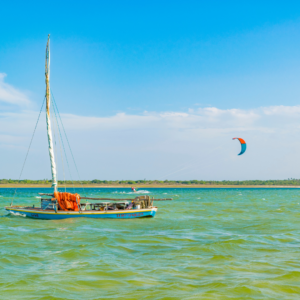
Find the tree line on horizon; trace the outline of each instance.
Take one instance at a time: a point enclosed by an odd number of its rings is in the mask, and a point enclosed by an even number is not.
[[[96,179],[92,180],[72,181],[68,180],[64,181],[58,181],[59,184],[65,184],[72,185],[72,184],[95,185],[143,185],[141,184],[152,185],[150,184],[157,185],[161,184],[164,185],[224,185],[268,185],[285,186],[289,185],[294,186],[300,186],[300,179],[289,178],[284,180],[253,180],[235,181],[225,180],[221,181],[193,180],[166,180],[162,181],[158,180],[100,180]],[[0,179],[0,185],[3,184],[50,184],[53,182],[47,179],[41,180],[32,180],[26,179],[22,180],[6,179]]]

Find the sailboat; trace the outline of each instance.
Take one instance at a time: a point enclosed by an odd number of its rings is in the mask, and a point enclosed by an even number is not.
[[[154,199],[147,195],[136,197],[132,199],[127,198],[123,199],[109,198],[99,198],[83,197],[78,194],[74,194],[58,191],[57,172],[54,152],[50,113],[51,96],[50,91],[50,36],[49,34],[46,47],[45,71],[46,93],[46,119],[49,154],[51,169],[53,193],[38,193],[41,197],[41,207],[29,206],[19,206],[13,205],[13,200],[10,206],[5,207],[6,211],[12,214],[31,218],[52,220],[83,217],[95,218],[127,219],[149,217],[154,217],[157,211],[157,207],[152,204],[156,201],[173,200],[171,199]],[[83,198],[86,202],[80,203]],[[89,200],[93,200],[93,202],[87,202]]]

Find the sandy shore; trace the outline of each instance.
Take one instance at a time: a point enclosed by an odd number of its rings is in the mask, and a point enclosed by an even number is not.
[[[300,188],[300,186],[285,186],[265,185],[165,185],[161,184],[157,185],[141,185],[137,184],[133,185],[101,185],[97,184],[93,185],[84,185],[82,186],[77,184],[75,185],[66,185],[67,188],[95,188],[130,188],[133,186],[138,189],[145,188]],[[51,185],[35,184],[0,184],[0,188],[51,188]],[[63,184],[58,187],[65,187]]]

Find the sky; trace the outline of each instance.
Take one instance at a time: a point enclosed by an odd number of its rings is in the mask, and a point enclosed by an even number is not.
[[[74,1],[19,1],[9,2],[1,2],[0,35],[0,178],[18,179],[45,94],[44,60],[47,37],[51,33],[51,88],[60,112],[77,165],[81,179],[124,180],[128,179],[191,180],[232,180],[300,178],[300,104],[300,3],[296,1]],[[43,110],[21,178],[40,179],[51,177],[45,122],[45,115]],[[79,179],[68,152],[69,169],[65,157],[61,158],[62,147],[56,139],[58,179]],[[239,157],[240,145],[233,137],[243,137],[247,143],[247,152]]]

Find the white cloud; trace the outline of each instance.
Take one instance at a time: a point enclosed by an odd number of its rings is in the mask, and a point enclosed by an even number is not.
[[[275,106],[265,107],[262,109],[264,114],[267,115],[279,115],[289,117],[299,117],[300,113],[300,106],[285,106],[281,105],[279,106]]]
[[[68,114],[62,114],[62,118],[83,178],[96,178],[119,179],[131,178],[192,179],[257,179],[300,177],[300,161],[298,151],[300,147],[300,118],[296,117],[300,115],[300,106],[274,106],[246,110],[236,109],[220,109],[211,107],[185,112],[146,112],[141,115],[131,115],[120,113],[110,117],[91,117]],[[8,177],[17,178],[19,167],[26,152],[36,120],[38,112],[23,111],[22,113],[0,113],[0,150],[8,166],[16,165],[8,171],[5,167],[0,169],[0,177]],[[50,173],[46,139],[44,113],[41,118],[32,150],[35,154],[32,158],[35,168],[30,168],[28,177],[37,178],[49,177]],[[240,147],[238,141],[232,141],[232,137],[241,137],[246,140],[248,147],[247,152],[241,157],[236,156]],[[58,166],[61,158],[57,157]],[[57,143],[58,155],[60,149]],[[11,172],[9,177],[6,172]]]
[[[173,131],[174,134],[178,135],[178,129],[188,132],[192,130],[212,132],[220,136],[225,132],[250,131],[270,132],[276,130],[276,132],[283,132],[291,127],[298,127],[300,123],[297,119],[290,119],[290,117],[300,115],[300,106],[273,106],[247,110],[235,109],[226,109],[224,110],[213,107],[205,108],[201,108],[197,110],[191,110],[187,113],[175,112],[146,112],[140,115],[131,115],[123,113],[119,113],[110,117],[89,117],[67,114],[63,115],[64,122],[70,131],[74,130],[79,131],[94,130],[98,132],[108,131],[106,130],[114,131],[135,130],[139,131],[144,130],[158,130],[160,133]]]
[[[28,98],[25,94],[6,82],[4,82],[6,75],[5,73],[0,73],[0,102],[22,106],[31,104]]]

